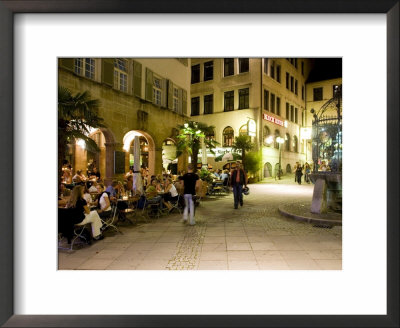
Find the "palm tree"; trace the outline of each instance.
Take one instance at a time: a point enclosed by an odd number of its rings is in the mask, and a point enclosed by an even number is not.
[[[241,151],[243,165],[245,165],[245,155],[246,151],[249,151],[253,149],[253,144],[251,141],[251,140],[250,136],[246,135],[240,135],[242,136],[235,137],[235,141],[232,146],[232,149],[235,151]]]
[[[77,140],[78,139],[82,139],[86,144],[86,148],[90,151],[99,151],[97,144],[89,136],[89,129],[92,128],[105,127],[102,117],[98,117],[99,101],[91,98],[89,92],[78,93],[74,97],[71,92],[71,91],[66,88],[59,86],[58,91],[58,168],[59,186],[61,182],[62,166],[68,144]]]
[[[219,143],[212,139],[207,139],[206,136],[213,133],[214,129],[214,126],[209,126],[203,123],[196,122],[192,121],[188,121],[182,125],[178,126],[179,130],[179,134],[177,136],[178,141],[177,144],[177,156],[180,156],[186,150],[191,156],[191,162],[194,166],[193,170],[196,172],[197,170],[197,165],[198,155],[201,145],[201,138],[204,138],[205,146],[214,154],[213,148],[215,148]]]

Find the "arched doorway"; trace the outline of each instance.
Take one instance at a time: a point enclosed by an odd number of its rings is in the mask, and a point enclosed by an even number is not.
[[[286,166],[286,173],[291,173],[292,172],[291,167],[290,163],[289,165],[288,163]]]
[[[178,170],[178,160],[176,154],[176,146],[175,141],[169,138],[168,138],[164,140],[162,147],[162,152],[163,168],[168,172],[174,175],[176,175]]]
[[[128,171],[129,167],[134,167],[134,160],[135,137],[139,137],[140,152],[139,163],[139,167],[144,168],[148,168],[150,175],[154,174],[155,170],[155,144],[153,139],[147,132],[137,130],[133,130],[126,133],[123,138],[123,149],[127,154],[126,167],[126,171]]]
[[[272,177],[272,167],[271,163],[268,162],[264,164],[264,178]]]
[[[276,163],[274,169],[274,175],[277,176],[278,176],[279,170],[279,163]]]

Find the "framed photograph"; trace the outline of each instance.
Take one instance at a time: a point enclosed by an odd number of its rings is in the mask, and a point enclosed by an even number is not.
[[[398,262],[398,236],[399,108],[399,2],[395,0],[381,1],[264,1],[205,2],[165,1],[17,1],[0,0],[0,58],[3,65],[0,76],[1,144],[5,152],[1,158],[1,181],[5,182],[0,197],[3,209],[0,221],[0,294],[0,324],[6,327],[67,326],[71,327],[190,326],[244,326],[289,327],[312,326],[397,327],[399,323]],[[197,58],[202,66],[201,58],[223,58],[228,56],[238,58],[308,58],[341,57],[343,62],[344,149],[343,190],[343,270],[207,271],[162,271],[58,270],[54,244],[55,210],[50,205],[56,191],[56,159],[55,104],[57,92],[59,58],[147,58]],[[127,166],[124,152],[115,152],[119,159],[118,172],[123,173]],[[248,94],[242,89],[241,107],[248,108]],[[258,131],[253,120],[245,128],[252,133]],[[238,70],[248,68],[249,62],[238,63]],[[284,123],[267,114],[268,122]],[[181,92],[176,88],[177,105]]]

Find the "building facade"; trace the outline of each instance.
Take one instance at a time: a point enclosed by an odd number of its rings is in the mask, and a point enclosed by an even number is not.
[[[333,78],[335,79],[330,79],[318,81],[307,83],[306,88],[306,96],[307,94],[306,103],[306,107],[309,113],[313,108],[317,113],[324,104],[334,96],[334,92],[337,88],[342,86],[342,78]],[[331,116],[335,116],[338,114],[330,108],[325,113],[325,115]]]
[[[106,127],[91,132],[91,138],[95,140],[100,149],[100,153],[90,153],[85,149],[85,145],[79,142],[70,146],[67,156],[75,171],[79,169],[86,171],[88,165],[92,163],[100,169],[100,173],[106,182],[116,178],[126,172],[133,163],[133,145],[135,136],[139,136],[141,153],[140,158],[140,164],[149,168],[149,174],[157,174],[162,172],[162,166],[166,158],[162,155],[174,153],[167,149],[174,144],[178,124],[183,124],[190,116],[187,105],[190,86],[190,59],[114,58],[59,58],[58,81],[59,85],[69,89],[74,94],[89,91],[92,99],[97,99],[100,103],[99,114],[104,120]],[[174,161],[183,167],[187,164],[182,160],[168,158],[169,162]]]
[[[308,59],[290,58],[197,58],[191,60],[191,74],[190,115],[192,120],[215,126],[214,139],[220,144],[216,156],[230,150],[235,137],[241,135],[249,135],[258,150],[262,155],[263,170],[259,177],[267,177],[275,175],[279,168],[279,162],[283,171],[291,172],[296,161],[303,163],[311,159],[311,144],[309,138],[305,131],[311,128],[311,115],[307,114],[306,107],[306,81],[312,65],[312,60]],[[224,163],[216,163],[212,155],[208,153],[208,163],[218,168]],[[283,138],[284,144],[278,144],[279,137]]]

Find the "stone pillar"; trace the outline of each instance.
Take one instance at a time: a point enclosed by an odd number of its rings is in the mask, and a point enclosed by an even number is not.
[[[140,169],[140,138],[139,136],[135,136],[134,139],[134,171],[139,171]]]
[[[105,186],[111,184],[112,180],[116,179],[117,177],[114,173],[114,151],[123,151],[123,145],[119,143],[105,143],[106,153],[105,151],[106,159],[105,173],[102,173]]]
[[[325,180],[323,179],[317,179],[314,186],[313,196],[312,200],[311,209],[311,213],[319,214],[322,213],[326,213],[327,211],[327,185]]]
[[[157,147],[155,148],[154,159],[154,173],[151,173],[155,175],[162,174],[162,145],[161,147]]]
[[[87,153],[86,149],[85,149],[80,146],[76,144],[75,145],[75,161],[72,174],[75,175],[77,171],[78,170],[82,170],[83,173],[86,174],[87,157]]]

